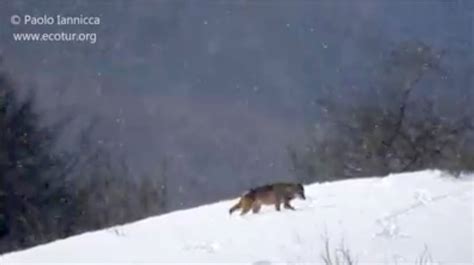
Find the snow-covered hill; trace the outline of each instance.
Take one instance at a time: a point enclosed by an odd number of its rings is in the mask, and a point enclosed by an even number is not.
[[[440,171],[424,171],[393,175],[383,178],[371,178],[310,185],[306,187],[308,200],[304,201],[293,201],[296,211],[275,212],[273,207],[264,208],[260,214],[241,217],[237,215],[229,216],[228,209],[236,200],[226,201],[143,220],[126,225],[84,234],[0,257],[0,264],[37,263],[108,263],[135,264],[144,262],[151,263],[196,263],[293,264],[322,262],[321,253],[324,248],[324,235],[329,238],[331,247],[337,248],[343,243],[360,264],[401,264],[415,261],[424,252],[429,253],[433,260],[446,264],[470,264],[474,263],[473,252],[473,202],[474,176],[465,176],[460,179],[445,177]]]

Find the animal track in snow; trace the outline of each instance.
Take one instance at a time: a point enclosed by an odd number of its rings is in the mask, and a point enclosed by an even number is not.
[[[416,191],[415,192],[414,196],[416,201],[424,205],[426,205],[430,203],[433,199],[429,191],[421,189]]]
[[[195,243],[187,244],[184,248],[184,249],[189,250],[196,250],[205,252],[210,253],[214,253],[220,249],[221,247],[219,243],[217,242],[203,242],[199,243]]]
[[[390,238],[405,238],[409,237],[409,236],[400,232],[400,227],[399,227],[397,219],[394,217],[387,217],[389,218],[376,219],[376,224],[380,226],[381,230],[374,235],[376,236]]]

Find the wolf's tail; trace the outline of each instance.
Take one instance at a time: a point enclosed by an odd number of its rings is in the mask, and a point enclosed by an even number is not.
[[[240,200],[237,204],[230,208],[229,213],[230,215],[235,211],[240,208],[241,208],[241,202]]]

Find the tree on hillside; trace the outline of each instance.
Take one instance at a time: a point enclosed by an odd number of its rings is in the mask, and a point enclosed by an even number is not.
[[[100,127],[108,123],[105,117],[97,116],[89,121],[88,126],[84,126],[80,131],[75,145],[76,147],[72,152],[78,161],[78,166],[69,175],[74,182],[72,193],[80,210],[73,218],[76,225],[82,231],[93,230],[129,222],[153,215],[164,213],[167,197],[166,193],[167,187],[167,166],[164,159],[161,164],[159,159],[156,169],[144,172],[133,168],[128,161],[127,147],[119,147],[116,141],[107,140]]]
[[[64,119],[47,126],[42,125],[41,115],[35,110],[34,93],[23,99],[19,97],[17,88],[4,72],[0,72],[0,253],[21,249],[79,233],[133,221],[145,217],[165,212],[167,204],[167,161],[162,162],[149,176],[137,177],[128,164],[125,156],[94,140],[98,119],[92,119],[90,125],[79,129],[78,140],[72,149],[67,151],[57,147],[59,137],[69,123]]]
[[[40,125],[39,116],[34,109],[34,95],[31,93],[23,100],[18,97],[16,87],[3,71],[0,75],[0,243],[0,253],[8,249],[24,247],[51,239],[68,235],[67,223],[65,219],[72,208],[71,198],[66,191],[65,183],[62,177],[67,164],[60,154],[53,151],[61,126],[44,127]]]
[[[472,115],[461,112],[454,117],[444,117],[432,97],[420,96],[421,82],[428,76],[440,79],[445,78],[446,72],[441,66],[442,53],[436,51],[424,43],[416,42],[406,42],[397,47],[385,60],[377,73],[370,99],[355,100],[346,106],[338,106],[330,91],[319,100],[325,116],[311,134],[309,142],[302,148],[289,147],[289,154],[295,173],[307,182],[348,178],[364,176],[382,176],[392,172],[410,171],[428,168],[439,168],[453,171],[474,170],[473,127]],[[437,92],[432,89],[427,95]]]

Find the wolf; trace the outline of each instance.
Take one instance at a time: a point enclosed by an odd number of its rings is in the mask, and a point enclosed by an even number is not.
[[[301,183],[283,182],[279,182],[270,184],[250,189],[241,196],[239,202],[229,209],[230,216],[235,210],[241,209],[241,215],[248,213],[251,209],[254,214],[259,212],[262,205],[274,205],[276,210],[279,211],[282,203],[285,209],[295,210],[295,208],[290,205],[290,201],[295,198],[306,199],[303,185]]]

